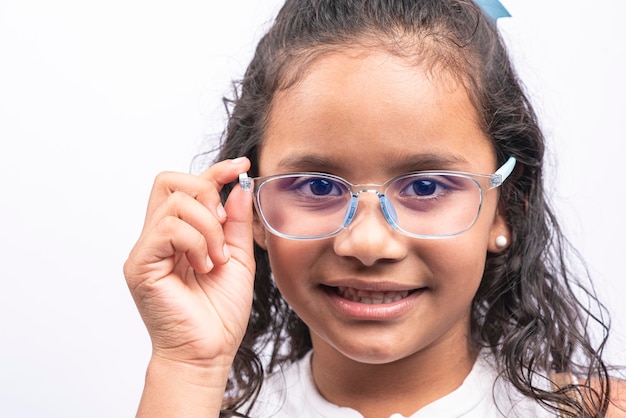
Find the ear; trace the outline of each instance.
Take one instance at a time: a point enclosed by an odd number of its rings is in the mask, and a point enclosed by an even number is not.
[[[511,230],[504,215],[505,211],[501,203],[499,204],[490,231],[488,247],[488,251],[492,253],[500,253],[507,249],[510,245],[512,238]],[[506,243],[502,238],[503,236],[506,240]]]
[[[253,218],[253,235],[255,243],[259,246],[265,250],[267,250],[267,240],[266,236],[268,232],[263,225],[258,215],[255,210]]]

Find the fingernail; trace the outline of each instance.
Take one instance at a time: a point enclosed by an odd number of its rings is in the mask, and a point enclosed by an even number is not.
[[[223,219],[227,217],[226,211],[221,203],[219,203],[216,209],[217,216],[221,219]]]
[[[224,256],[227,261],[230,259],[231,255],[231,253],[228,245],[226,243],[223,248],[223,252]]]
[[[209,271],[213,269],[214,265],[214,264],[208,255],[206,258],[206,265]]]
[[[240,157],[233,159],[231,162],[235,164],[238,164],[244,161],[246,157]]]

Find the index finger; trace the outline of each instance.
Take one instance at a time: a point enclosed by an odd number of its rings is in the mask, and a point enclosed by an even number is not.
[[[249,170],[251,164],[249,159],[245,157],[240,157],[235,159],[221,161],[210,167],[199,175],[200,178],[208,180],[213,184],[216,190],[220,191],[224,185],[232,182],[237,179],[239,174]]]
[[[168,198],[172,193],[181,192],[187,194],[197,200],[212,211],[216,213],[216,208],[221,204],[219,193],[223,186],[235,180],[240,172],[248,171],[250,165],[250,161],[244,157],[231,160],[225,160],[217,163],[198,175],[179,173],[161,173],[155,181],[150,197],[148,205],[146,218],[150,218],[157,208],[161,206]]]

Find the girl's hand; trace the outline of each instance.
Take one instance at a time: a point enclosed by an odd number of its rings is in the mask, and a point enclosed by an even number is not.
[[[127,283],[152,340],[153,356],[171,362],[201,366],[213,366],[221,361],[228,368],[245,333],[251,307],[255,267],[253,251],[251,195],[236,186],[222,208],[219,192],[224,185],[237,179],[238,174],[249,169],[250,163],[246,158],[219,162],[198,176],[178,173],[162,173],[156,179],[149,201],[145,223],[141,235],[124,266]]]

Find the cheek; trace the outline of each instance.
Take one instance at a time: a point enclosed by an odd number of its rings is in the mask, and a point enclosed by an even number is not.
[[[294,241],[268,236],[267,241],[267,246],[271,270],[274,278],[274,283],[289,306],[307,323],[319,316],[318,308],[315,304],[316,299],[312,297],[317,291],[316,278],[319,272],[319,261],[323,256],[322,241]]]
[[[282,291],[284,287],[292,286],[298,282],[304,282],[306,279],[304,273],[311,270],[312,266],[320,257],[321,253],[319,241],[295,241],[278,238],[274,236],[269,235],[266,240],[271,269],[277,285]]]
[[[472,237],[466,232],[460,236],[430,243],[429,248],[421,251],[421,255],[433,274],[435,280],[434,287],[446,290],[451,289],[458,293],[475,292],[479,285],[484,271],[487,251],[487,239],[477,239]]]

